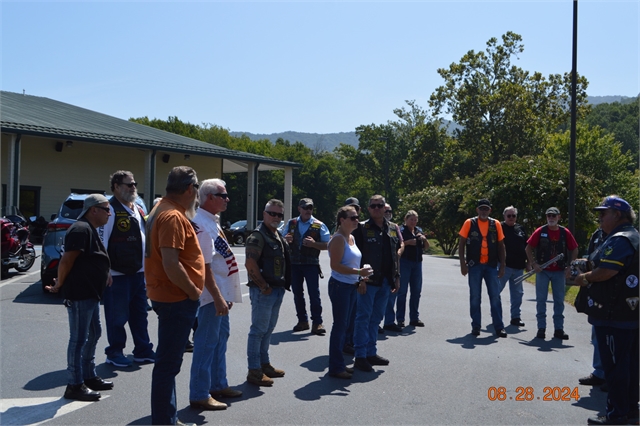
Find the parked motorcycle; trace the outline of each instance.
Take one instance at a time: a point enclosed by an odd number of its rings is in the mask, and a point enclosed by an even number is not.
[[[8,274],[9,269],[13,268],[20,272],[26,272],[32,267],[37,257],[35,251],[33,244],[29,241],[29,231],[26,225],[28,223],[16,207],[7,207],[2,218],[0,218],[0,242],[1,248],[0,271],[3,278]]]

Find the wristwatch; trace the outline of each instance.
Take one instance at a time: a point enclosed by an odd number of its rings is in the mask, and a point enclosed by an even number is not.
[[[583,281],[586,287],[587,286],[591,284],[587,279],[586,276],[586,272],[584,275],[583,273]]]

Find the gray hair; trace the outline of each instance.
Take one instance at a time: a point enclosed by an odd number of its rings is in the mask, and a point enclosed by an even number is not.
[[[196,173],[193,168],[186,166],[175,166],[168,175],[165,191],[166,190],[167,194],[182,194],[186,192],[189,186],[198,182]]]
[[[267,207],[271,205],[271,206],[275,206],[280,207],[284,209],[284,204],[281,200],[275,199],[271,199],[266,203],[265,207],[265,211]]]
[[[212,194],[218,191],[219,188],[226,188],[226,183],[222,179],[214,178],[212,179],[206,179],[200,183],[199,194],[200,199],[204,200],[208,194]]]
[[[508,211],[513,210],[517,216],[518,212],[517,208],[512,205],[507,207],[506,207],[503,212],[503,215],[505,215]]]

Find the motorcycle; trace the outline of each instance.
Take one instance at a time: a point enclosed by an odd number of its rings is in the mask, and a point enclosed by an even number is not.
[[[28,223],[16,207],[8,207],[2,218],[0,218],[0,241],[1,249],[0,268],[1,276],[5,277],[11,268],[15,269],[19,272],[27,272],[33,265],[37,257],[35,251],[33,244],[29,241],[29,231],[26,225]]]

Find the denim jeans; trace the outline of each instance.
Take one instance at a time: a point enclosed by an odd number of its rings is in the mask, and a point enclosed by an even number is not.
[[[398,323],[405,323],[406,301],[408,291],[410,290],[409,307],[409,317],[410,321],[419,321],[419,314],[418,310],[422,287],[422,262],[409,260],[402,258],[400,260],[400,286],[397,293],[390,293],[387,305],[384,324],[392,324],[397,320]],[[394,306],[395,305],[396,310],[394,313]]]
[[[524,291],[522,281],[514,283],[515,280],[523,275],[523,270],[505,267],[504,275],[500,279],[500,294],[506,286],[507,280],[509,283],[511,310],[510,311],[512,319],[521,318],[521,307]]]
[[[595,331],[602,364],[605,373],[604,378],[609,391],[607,396],[606,411],[608,417],[613,419],[625,416],[638,410],[639,392],[639,366],[638,362],[639,352],[639,341],[638,328],[632,329],[625,329],[606,326],[595,326]]]
[[[470,314],[472,321],[472,328],[481,328],[481,300],[482,280],[484,279],[486,285],[490,303],[493,326],[496,331],[504,328],[502,317],[502,310],[500,294],[500,286],[498,278],[498,272],[495,266],[478,263],[468,268],[468,280],[470,291]]]
[[[227,344],[230,334],[230,323],[228,315],[218,316],[213,302],[200,307],[198,313],[198,327],[194,335],[194,347],[191,367],[190,388],[190,401],[199,401],[208,398],[209,392],[222,390],[228,387],[226,372],[226,356]]]
[[[126,336],[125,324],[128,322],[134,344],[133,355],[137,358],[153,357],[153,345],[150,341],[148,331],[146,291],[144,277],[144,273],[140,272],[132,275],[113,275],[113,284],[105,289],[103,298],[104,302],[105,322],[109,345],[105,350],[107,357],[121,356],[126,345]]]
[[[330,277],[328,284],[328,293],[332,304],[333,322],[330,336],[329,347],[329,374],[339,373],[345,370],[345,364],[342,350],[345,343],[346,334],[352,310],[355,305],[356,295],[356,285],[344,283]]]
[[[300,322],[307,322],[308,318],[304,296],[304,281],[306,281],[310,302],[311,319],[313,324],[322,324],[322,310],[319,287],[319,265],[300,265],[294,264],[291,268],[292,271],[291,276],[292,280],[291,285],[297,317]]]
[[[364,295],[357,293],[357,307],[354,328],[354,339],[355,357],[359,358],[373,356],[377,355],[377,344],[378,328],[385,312],[390,292],[390,287],[387,279],[384,279],[382,286],[377,286],[367,285],[367,289]]]
[[[269,354],[268,352],[269,348],[271,335],[276,325],[278,319],[280,307],[284,296],[285,289],[281,287],[272,287],[272,292],[268,295],[263,295],[258,287],[252,286],[250,289],[251,311],[251,324],[248,339],[247,349],[248,369],[260,369],[262,364],[270,363]]]
[[[182,301],[170,303],[152,301],[152,306],[158,317],[158,342],[156,352],[156,359],[152,374],[151,395],[151,420],[153,425],[175,425],[177,420],[177,404],[175,382],[175,378],[180,371],[183,359],[184,349],[194,322],[199,302],[186,299]]]
[[[95,353],[97,342],[101,336],[100,309],[99,301],[95,299],[71,300],[71,306],[67,308],[69,322],[70,336],[68,345],[67,356],[69,379],[68,384],[73,385],[81,384],[87,379],[91,379],[97,376],[95,369]]]
[[[593,369],[593,375],[599,378],[604,379],[604,372],[602,362],[600,356],[599,348],[597,340],[595,326],[592,326],[591,342],[594,348],[593,359],[592,363]]]
[[[565,286],[565,275],[564,271],[544,271],[536,274],[536,308],[537,312],[536,316],[538,329],[546,329],[546,306],[548,294],[549,281],[551,284],[554,306],[554,310],[553,321],[555,330],[559,330],[563,329],[564,318],[563,314],[564,308]]]

